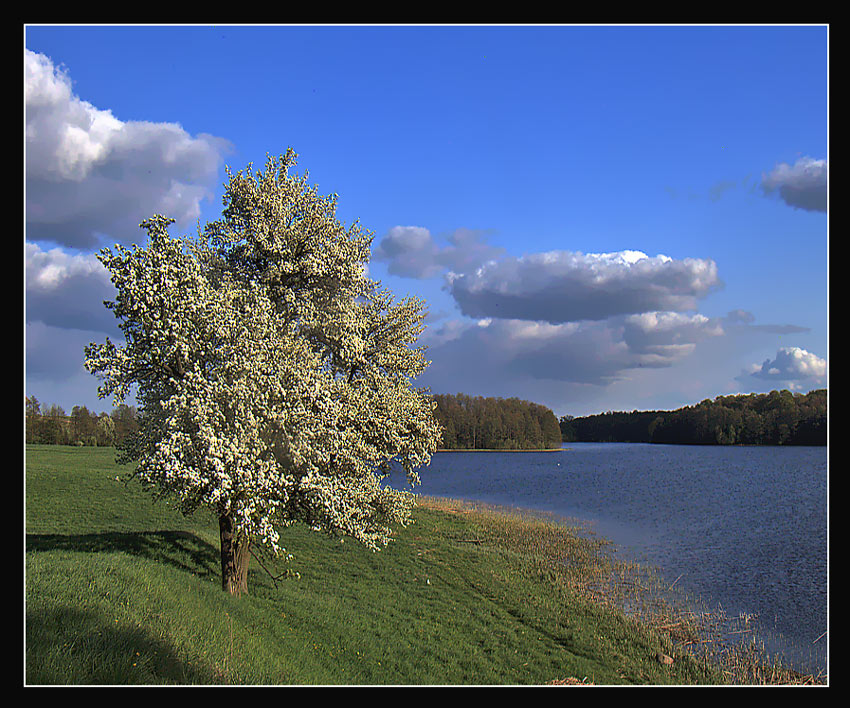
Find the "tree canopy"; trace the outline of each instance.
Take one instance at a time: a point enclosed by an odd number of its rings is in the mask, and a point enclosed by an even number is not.
[[[120,460],[135,465],[135,475],[158,494],[174,496],[187,515],[204,505],[218,514],[222,531],[222,568],[224,588],[236,594],[247,590],[245,577],[249,544],[260,543],[283,555],[279,529],[299,520],[318,530],[345,533],[376,549],[389,542],[393,524],[408,524],[414,496],[380,482],[393,463],[403,466],[412,485],[418,481],[416,469],[428,463],[441,433],[428,392],[413,387],[413,381],[427,366],[423,350],[413,345],[423,328],[424,303],[412,297],[398,302],[366,274],[372,236],[356,223],[347,228],[336,218],[337,196],[321,197],[306,177],[289,174],[298,157],[289,149],[283,157],[267,159],[265,171],[228,172],[222,218],[206,225],[193,237],[173,237],[167,230],[174,221],[159,214],[141,224],[148,234],[146,247],[104,249],[98,257],[112,275],[117,300],[107,303],[119,320],[125,343],[90,344],[86,349],[86,368],[103,379],[98,394],[122,402],[134,385],[137,389],[139,431],[122,444]]]

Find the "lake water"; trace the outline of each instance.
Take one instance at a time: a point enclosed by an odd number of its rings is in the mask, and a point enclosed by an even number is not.
[[[480,452],[437,452],[430,466],[419,471],[423,484],[415,489],[421,494],[471,500],[549,512],[588,521],[596,533],[616,543],[619,557],[629,557],[658,567],[665,578],[716,609],[719,605],[731,618],[743,613],[756,615],[771,652],[781,651],[790,663],[801,670],[826,671],[828,636],[821,636],[827,629],[827,449],[823,447],[723,447],[604,443],[566,443],[564,452],[518,453]]]

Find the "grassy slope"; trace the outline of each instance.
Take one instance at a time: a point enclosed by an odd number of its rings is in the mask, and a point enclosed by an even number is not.
[[[673,653],[668,642],[578,593],[535,552],[535,543],[545,538],[576,554],[578,573],[595,551],[567,531],[496,515],[465,513],[433,502],[417,508],[414,525],[400,530],[395,541],[379,554],[295,525],[283,534],[288,551],[296,556],[287,569],[300,575],[275,582],[252,560],[251,596],[236,601],[220,591],[217,526],[210,516],[183,517],[162,503],[154,504],[135,482],[115,481],[126,471],[115,465],[112,449],[26,446],[26,683],[31,684],[135,684],[236,683],[259,684],[540,684],[571,677],[597,684],[646,683],[708,683],[716,678],[683,656],[671,667],[658,663],[656,652]],[[288,567],[277,561],[269,569],[278,574]]]

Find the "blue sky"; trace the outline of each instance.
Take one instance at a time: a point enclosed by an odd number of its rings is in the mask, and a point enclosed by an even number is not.
[[[25,392],[43,403],[111,411],[111,401],[96,399],[97,380],[82,369],[83,345],[118,333],[101,300],[111,298],[111,284],[93,254],[102,246],[140,241],[139,222],[157,212],[174,217],[182,233],[219,216],[226,164],[237,170],[293,147],[321,194],[339,194],[338,217],[347,224],[357,220],[375,235],[369,273],[398,294],[424,297],[430,312],[423,340],[433,364],[418,382],[436,392],[525,398],[547,405],[559,416],[618,410],[671,409],[729,393],[826,388],[828,372],[828,109],[828,28],[824,26],[27,26],[25,30]]]

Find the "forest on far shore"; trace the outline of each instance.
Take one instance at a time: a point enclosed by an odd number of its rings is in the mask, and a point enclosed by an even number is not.
[[[433,396],[437,403],[435,414],[445,429],[440,449],[536,449],[559,448],[561,444],[561,433],[556,416],[551,410],[541,405],[517,399],[482,398],[459,394]],[[61,406],[41,404],[34,396],[25,397],[27,443],[85,446],[107,446],[118,445],[129,435],[135,434],[139,428],[137,408],[121,404],[109,414],[91,412],[84,406],[74,406],[69,415]]]
[[[534,450],[560,448],[562,440],[558,421],[551,409],[535,403],[515,398],[488,398],[458,393],[454,395],[440,394],[432,395],[438,404],[434,413],[444,428],[441,449],[475,449]]]
[[[440,449],[537,450],[559,448],[562,442],[631,442],[714,445],[827,445],[827,389],[819,389],[806,394],[784,390],[761,394],[720,396],[672,411],[609,412],[580,417],[563,416],[558,420],[552,410],[542,405],[515,398],[487,398],[478,396],[435,394],[435,414],[444,428]],[[122,404],[108,414],[91,412],[83,406],[75,406],[69,415],[58,405],[42,405],[34,396],[26,398],[26,443],[101,446],[115,445],[138,430],[138,410]]]
[[[562,416],[559,423],[564,442],[640,442],[674,444],[726,445],[827,445],[827,389],[820,389],[804,394],[784,390],[761,394],[718,396],[713,400],[707,399],[697,404],[670,411],[609,412],[583,417]]]

